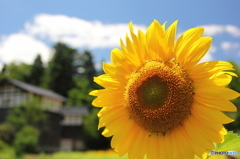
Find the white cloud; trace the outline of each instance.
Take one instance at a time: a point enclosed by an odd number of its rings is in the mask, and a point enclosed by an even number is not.
[[[4,63],[8,63],[13,61],[20,62],[20,61],[23,62],[30,64],[32,63],[35,58],[36,58],[37,54],[41,54],[42,58],[42,59],[45,63],[49,58],[50,54],[50,48],[47,46],[42,42],[37,40],[32,37],[22,33],[15,33],[17,34],[13,34],[6,36],[2,36],[0,42],[0,58]]]
[[[234,37],[240,37],[240,28],[236,26],[232,25],[221,25],[212,24],[208,25],[202,25],[197,27],[203,27],[205,29],[204,34],[205,35],[209,36],[213,36],[218,34],[227,33]]]
[[[54,43],[59,41],[64,42],[69,45],[76,48],[80,48],[81,47],[89,49],[102,48],[111,48],[119,46],[119,41],[121,37],[125,37],[126,33],[129,29],[127,23],[113,24],[105,24],[99,21],[88,21],[81,19],[73,17],[69,17],[64,15],[58,15],[42,14],[35,16],[32,22],[26,22],[24,28],[17,33],[12,34],[0,37],[0,61],[7,63],[14,61],[19,61],[31,64],[36,57],[38,53],[40,53],[44,62],[48,62],[51,57],[52,50],[50,48],[45,42]],[[142,30],[146,30],[146,27],[142,25],[135,25],[136,31],[139,27]],[[0,62],[0,69],[2,64]]]
[[[222,33],[223,31],[224,33],[224,26],[220,25],[210,24],[212,25],[203,25],[198,27],[203,27],[204,29],[204,34],[208,36],[211,36]]]
[[[236,27],[238,26],[231,25],[227,25],[225,28],[226,32],[227,32],[233,36],[238,37],[240,37],[240,28]]]
[[[99,21],[88,21],[81,19],[73,17],[69,17],[64,15],[58,15],[40,14],[35,17],[33,22],[29,22],[25,24],[25,29],[28,34],[39,37],[43,39],[47,39],[53,42],[61,41],[78,48],[80,47],[95,48],[108,48],[117,47],[119,44],[120,37],[124,37],[126,33],[129,29],[128,28],[128,24],[124,23],[114,24],[104,24]],[[139,28],[142,30],[146,30],[146,27],[142,25],[135,25],[136,29]]]
[[[216,47],[212,45],[210,49],[209,50],[201,60],[199,63],[210,61],[212,61],[214,59],[213,55],[217,50],[217,48]]]
[[[223,41],[220,45],[222,49],[226,51],[230,50],[234,50],[240,48],[240,43],[236,42]]]

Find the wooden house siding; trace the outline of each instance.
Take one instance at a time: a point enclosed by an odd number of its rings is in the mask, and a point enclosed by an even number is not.
[[[28,96],[28,92],[27,92],[16,87],[10,84],[6,83],[4,83],[4,84],[0,86],[0,108],[10,108],[16,106],[20,106],[22,102],[27,100]]]

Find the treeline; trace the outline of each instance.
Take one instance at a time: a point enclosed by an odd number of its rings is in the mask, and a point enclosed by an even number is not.
[[[53,56],[47,64],[44,64],[40,55],[38,55],[31,65],[24,63],[15,63],[5,64],[1,71],[0,79],[7,78],[12,78],[18,80],[41,87],[51,90],[63,96],[67,97],[67,102],[64,104],[67,106],[84,106],[89,108],[90,113],[86,115],[83,122],[84,136],[85,141],[89,149],[105,149],[109,148],[109,139],[105,138],[101,135],[102,130],[97,130],[98,120],[96,113],[100,110],[91,106],[92,101],[95,97],[89,95],[89,92],[96,89],[101,89],[100,86],[93,82],[93,77],[103,73],[101,69],[97,70],[94,65],[92,52],[88,51],[79,52],[78,50],[74,49],[63,43],[58,43],[53,46],[54,52]],[[23,117],[22,116],[23,120],[28,117]],[[0,137],[1,135],[1,127],[0,129]],[[12,112],[13,115],[16,112]]]
[[[86,94],[87,89],[83,93],[82,89],[88,88],[91,90],[100,88],[99,86],[93,82],[93,77],[103,72],[100,70],[96,70],[93,61],[93,57],[91,52],[87,51],[79,52],[75,49],[70,47],[63,43],[58,43],[53,46],[54,52],[53,56],[48,63],[44,65],[40,55],[37,56],[32,65],[30,65],[23,63],[15,63],[5,64],[2,69],[1,73],[0,78],[11,78],[15,79],[38,86],[51,90],[69,99],[67,105],[84,105],[88,104],[93,99],[88,99],[88,93]],[[79,93],[78,94],[79,99],[77,101],[75,93]],[[76,88],[81,91],[76,92]],[[72,92],[70,91],[75,90]],[[78,102],[81,101],[81,103]]]

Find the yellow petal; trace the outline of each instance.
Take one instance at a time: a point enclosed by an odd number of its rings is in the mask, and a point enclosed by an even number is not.
[[[175,158],[173,159],[182,158],[186,158],[182,156],[182,153],[180,153],[180,149],[178,148],[181,143],[177,143],[174,137],[174,133],[178,133],[176,132],[169,132],[169,134],[168,132],[164,138],[166,146],[164,144],[163,146],[167,148],[165,149],[171,149],[171,153],[166,154],[170,157],[165,157],[168,158]]]
[[[212,38],[210,37],[203,37],[199,38],[197,41],[196,40],[193,44],[189,49],[189,50],[184,60],[186,62],[181,64],[184,66],[185,70],[186,69],[198,63],[203,57],[209,49],[212,43]]]
[[[147,134],[146,130],[143,129],[139,131],[138,132],[129,152],[129,159],[133,159],[137,158],[138,159],[142,159],[144,157],[145,153],[146,143],[148,135]]]
[[[200,103],[195,102],[193,106],[193,110],[194,110],[200,114],[203,118],[214,121],[215,122],[220,124],[224,124],[229,123],[234,121],[234,120],[228,117],[224,114],[218,110],[208,107],[204,107],[206,106],[200,104]]]
[[[190,142],[189,144],[189,138],[183,133],[181,128],[180,127],[182,126],[178,127],[177,126],[176,131],[178,133],[173,133],[174,137],[174,139],[177,141],[175,142],[179,144],[177,145],[181,145],[181,143],[185,143],[184,146],[178,146],[179,149],[183,156],[184,155],[187,159],[191,159],[195,156],[194,155]]]
[[[127,120],[129,121],[125,123],[121,126],[122,127],[116,126],[120,128],[115,134],[112,138],[111,143],[111,147],[114,148],[115,148],[124,141],[124,139],[129,137],[129,135],[131,132],[133,125],[134,127],[134,122],[129,120]]]
[[[175,39],[177,29],[177,25],[178,21],[175,21],[175,22],[171,24],[169,28],[167,29],[166,33],[166,37],[169,51],[171,51],[166,55],[166,59],[170,59],[175,57],[174,53]]]
[[[101,109],[97,115],[98,115],[99,118],[100,116],[98,129],[102,127],[107,126],[109,124],[115,123],[114,122],[115,120],[121,117],[123,117],[127,119],[125,120],[129,119],[129,118],[126,108],[123,106],[117,106],[113,107],[105,107]]]
[[[194,136],[190,136],[187,132],[185,126],[181,126],[179,129],[181,132],[182,130],[182,133],[186,136],[188,140],[187,140],[191,147],[195,155],[200,156],[200,158],[205,151],[205,147],[204,149],[201,145],[200,147],[201,144],[200,144],[193,139],[191,138]]]
[[[190,29],[183,33],[177,41],[176,44],[175,49],[176,57],[176,61],[181,63],[182,62],[183,62],[188,51],[190,46],[197,40],[202,36],[204,29],[202,28],[193,28],[191,29]]]
[[[229,101],[220,97],[216,96],[212,96],[210,97],[202,95],[196,94],[194,96],[194,100],[198,102],[199,103],[200,103],[205,106],[217,109],[223,111],[235,112],[237,110],[235,105],[233,104]]]
[[[131,68],[129,69],[133,70],[139,67],[140,65],[140,63],[138,59],[137,58],[136,54],[130,53],[129,52],[127,48],[124,44],[122,40],[120,40],[122,52],[124,56],[125,56],[127,61],[131,64],[130,66]]]
[[[160,149],[158,145],[160,144],[160,141],[162,139],[153,135],[148,138],[149,142],[148,148],[146,156],[148,157],[146,158],[152,159],[150,158],[155,159],[160,159],[160,153],[164,153],[163,154],[166,152],[158,150]],[[162,141],[161,143],[163,144]]]
[[[124,105],[124,101],[123,96],[122,98],[120,94],[119,99],[118,97],[117,99],[115,95],[103,95],[101,96],[100,96],[93,100],[92,105],[96,107],[102,107],[111,106],[115,106]]]
[[[132,133],[132,130],[136,130],[136,125],[132,121],[129,123],[125,123],[129,125],[126,125],[126,130],[123,135],[118,138],[119,135],[122,135],[117,133],[116,139],[117,141],[116,140],[116,145],[114,143],[110,143],[114,146],[115,145],[115,151],[116,149],[118,153],[121,157],[122,156],[129,151],[129,148],[133,140],[132,140],[135,134],[136,133]]]
[[[201,78],[209,78],[214,75],[218,73],[223,70],[228,70],[232,69],[233,66],[228,62],[222,61],[209,61],[211,62],[206,62],[198,64],[194,66],[193,66],[187,70],[189,74],[191,79],[193,80]]]
[[[195,90],[194,88],[194,92],[197,94],[203,94],[210,97],[216,95],[221,96],[221,97],[226,99],[229,100],[234,99],[240,96],[240,93],[237,92],[228,88],[223,87],[205,86],[199,86],[198,88],[197,86]]]
[[[94,82],[95,82],[101,86],[105,88],[109,88],[110,90],[110,88],[115,89],[123,86],[122,85],[123,83],[124,85],[126,81],[122,79],[115,79],[117,78],[113,79],[110,75],[106,74],[104,74],[97,77],[94,77]]]
[[[197,123],[198,121],[198,126],[203,132],[204,130],[206,134],[207,133],[214,143],[220,143],[222,142],[224,138],[222,138],[219,132],[221,132],[221,131],[223,127],[221,124],[217,124],[220,126],[216,126],[216,124],[210,124],[213,122],[209,123],[209,120],[202,118],[199,114],[194,111],[192,111],[193,117],[196,121]]]
[[[122,51],[116,48],[112,50],[111,53],[111,57],[110,55],[111,59],[111,62],[115,65],[122,65],[126,60],[125,56],[122,54]]]
[[[200,125],[202,125],[202,127],[204,130],[208,130],[209,134],[211,134],[212,138],[213,139],[215,143],[220,143],[224,141],[224,135],[228,134],[227,133],[227,132],[223,126],[222,124],[216,123],[208,118],[204,117],[200,114],[194,109],[193,108],[192,113],[193,115]]]
[[[202,136],[202,135],[198,130],[195,125],[191,124],[191,121],[192,119],[190,115],[189,119],[184,122],[184,126],[186,131],[189,136],[194,142],[195,143],[199,145],[201,145],[201,147],[203,147],[207,149],[211,149],[210,150],[214,149],[214,145],[210,139],[210,141]]]
[[[125,117],[127,116],[120,116],[119,118],[114,120],[110,123],[107,124],[104,131],[103,131],[102,135],[106,137],[108,137],[112,136],[117,132],[118,132],[123,128],[125,123],[129,121],[126,121],[129,119]]]
[[[137,55],[141,64],[144,64],[145,62],[146,56],[145,58],[146,53],[144,47],[144,45],[141,40],[141,36],[139,39],[134,33],[134,31],[132,22],[130,22],[129,25],[131,37],[133,41],[134,45],[133,46],[135,50],[135,52]]]
[[[151,60],[155,59],[157,54],[158,54],[164,58],[165,57],[166,43],[165,35],[164,31],[162,27],[159,23],[158,21],[154,20],[150,26],[148,27],[146,35],[147,42],[149,49],[153,51],[151,54],[149,54]]]
[[[115,94],[116,96],[120,95],[124,93],[124,88],[120,89],[108,89],[94,90],[89,93],[89,95],[96,96],[107,95],[111,95]]]
[[[209,77],[201,78],[196,78],[194,79],[194,83],[193,85],[197,87],[206,86],[221,86],[225,87],[226,86],[231,82],[232,78],[232,76],[225,74],[221,72],[216,74],[215,75],[213,78]]]

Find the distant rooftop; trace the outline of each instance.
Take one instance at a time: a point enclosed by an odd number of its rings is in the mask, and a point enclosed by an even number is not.
[[[64,119],[61,123],[62,126],[81,126],[83,123],[83,116],[88,114],[89,112],[87,107],[83,106],[73,106],[69,107],[66,106],[62,107],[62,113],[64,117]]]
[[[66,98],[50,90],[45,89],[40,87],[25,83],[14,79],[6,78],[2,80],[1,83],[5,81],[19,88],[28,92],[30,92],[38,95],[45,96],[60,100],[62,101],[66,101]]]

